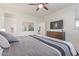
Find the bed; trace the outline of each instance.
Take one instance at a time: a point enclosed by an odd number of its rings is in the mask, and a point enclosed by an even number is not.
[[[46,37],[48,36],[36,35],[31,35],[27,36],[20,36],[16,37],[19,41],[20,42],[15,42],[10,44],[10,48],[4,49],[3,50],[2,56],[74,56],[78,54],[77,52],[71,43],[60,40],[54,38]]]

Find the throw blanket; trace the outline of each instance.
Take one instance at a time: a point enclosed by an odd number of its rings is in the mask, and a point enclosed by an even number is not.
[[[48,45],[56,49],[60,52],[62,56],[72,56],[77,55],[77,53],[75,49],[72,44],[64,41],[58,40],[54,39],[56,38],[51,38],[43,36],[37,35],[29,35],[34,38],[35,38]]]

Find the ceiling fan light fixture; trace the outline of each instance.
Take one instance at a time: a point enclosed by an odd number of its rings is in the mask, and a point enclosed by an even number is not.
[[[44,5],[40,4],[39,3],[38,8],[43,8],[43,6]]]
[[[40,10],[38,9],[43,9],[48,10],[48,7],[46,5],[49,3],[36,3],[38,4],[35,3],[33,4],[28,4],[31,5],[36,5],[37,6],[36,11]]]

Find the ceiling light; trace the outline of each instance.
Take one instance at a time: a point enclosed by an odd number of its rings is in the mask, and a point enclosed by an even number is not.
[[[43,5],[41,4],[38,5],[39,8],[43,8]]]

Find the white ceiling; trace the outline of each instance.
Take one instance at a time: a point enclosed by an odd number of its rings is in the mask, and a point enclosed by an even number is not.
[[[36,11],[37,6],[33,5],[29,5],[26,3],[3,3],[0,5],[4,6],[5,11],[12,11],[22,13],[32,14],[33,15],[43,17],[46,15],[50,14],[54,12],[67,6],[71,5],[72,4],[64,3],[50,3],[47,5],[48,9],[48,11],[44,9],[40,9],[39,11]]]

